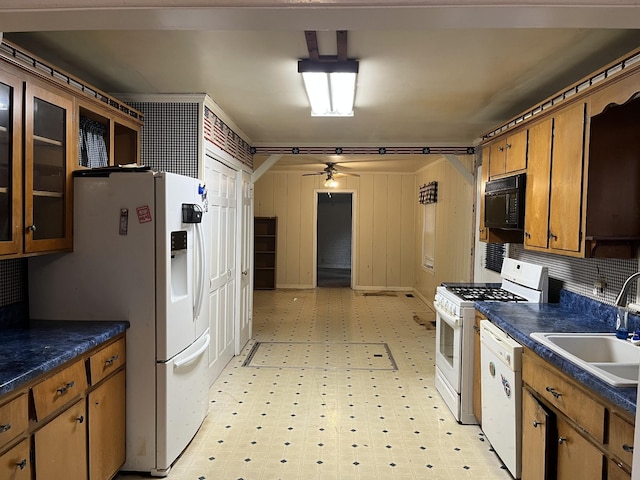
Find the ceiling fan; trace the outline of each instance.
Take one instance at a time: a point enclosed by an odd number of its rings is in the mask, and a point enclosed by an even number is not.
[[[311,173],[303,174],[303,176],[326,175],[326,179],[324,185],[326,187],[336,187],[337,183],[334,179],[343,176],[352,176],[359,177],[359,174],[340,172],[337,169],[337,163],[331,162],[326,162],[326,167],[322,171]]]

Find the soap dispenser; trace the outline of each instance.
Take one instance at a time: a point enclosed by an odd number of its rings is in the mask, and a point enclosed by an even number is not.
[[[628,322],[628,314],[629,312],[627,308],[619,306],[617,309],[616,324],[616,337],[620,339],[627,339],[629,335]]]

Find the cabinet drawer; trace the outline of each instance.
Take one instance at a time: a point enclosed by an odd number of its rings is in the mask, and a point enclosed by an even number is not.
[[[87,383],[86,372],[83,360],[79,360],[58,373],[36,385],[32,388],[36,417],[38,421],[43,419],[58,409],[77,398],[79,395],[83,394],[87,387]]]
[[[91,385],[95,385],[101,381],[105,377],[118,370],[126,362],[125,351],[125,339],[123,338],[107,346],[91,356],[89,361],[90,367],[90,379]]]
[[[525,353],[523,357],[523,381],[540,394],[548,404],[553,406],[577,423],[587,432],[600,442],[604,442],[604,425],[605,411],[604,406],[595,401],[586,393],[575,385],[561,373],[548,369],[541,361],[537,361]]]
[[[31,480],[32,476],[31,472],[30,449],[30,439],[25,439],[0,457],[0,478],[10,480]]]
[[[28,416],[28,410],[27,395],[25,393],[7,403],[0,407],[0,448],[27,430],[29,421]]]
[[[614,413],[610,414],[609,433],[609,446],[611,453],[630,466],[632,465],[634,436],[634,426],[628,423]]]

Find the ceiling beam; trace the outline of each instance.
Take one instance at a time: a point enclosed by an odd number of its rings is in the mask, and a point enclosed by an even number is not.
[[[264,1],[258,0],[239,2],[245,6],[230,7],[228,1],[218,0],[224,7],[176,7],[176,0],[128,0],[126,7],[114,0],[94,0],[89,6],[86,0],[2,0],[0,8],[0,31],[8,32],[82,30],[250,30],[266,29],[301,30],[373,29],[480,28],[540,28],[625,28],[636,29],[640,23],[640,8],[635,0],[618,0],[615,5],[603,0],[581,5],[558,5],[557,0],[539,0],[536,4],[517,2],[513,0],[499,3],[468,0],[456,1],[416,1],[413,5],[395,6],[396,2],[373,2],[369,0],[351,1],[349,7],[330,2],[309,9],[309,4],[288,0],[273,0],[272,5],[261,8],[246,8],[252,3],[256,6]],[[206,2],[215,5],[216,1]]]
[[[459,160],[456,155],[448,154],[442,155],[458,170],[469,185],[474,185],[474,177],[472,173],[468,171],[464,165]]]
[[[265,173],[282,158],[283,154],[275,154],[277,155],[272,155],[268,158],[256,169],[255,169],[251,175],[251,182],[254,184],[259,180],[264,173]]]
[[[346,30],[339,30],[336,32],[337,46],[337,61],[347,61],[348,57],[347,56],[347,44],[348,36]]]
[[[305,35],[308,52],[310,60],[315,61],[319,61],[319,53],[318,46],[317,35],[316,31],[305,31]]]

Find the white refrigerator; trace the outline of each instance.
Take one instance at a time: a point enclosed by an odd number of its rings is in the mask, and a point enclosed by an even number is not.
[[[128,320],[126,373],[127,379],[126,462],[122,470],[148,472],[155,476],[167,476],[173,463],[194,436],[208,412],[208,384],[207,375],[209,331],[206,273],[208,240],[204,236],[207,230],[206,191],[197,179],[169,173],[138,169],[99,169],[80,172],[74,177],[74,253],[29,258],[29,305],[31,318],[65,320]]]

